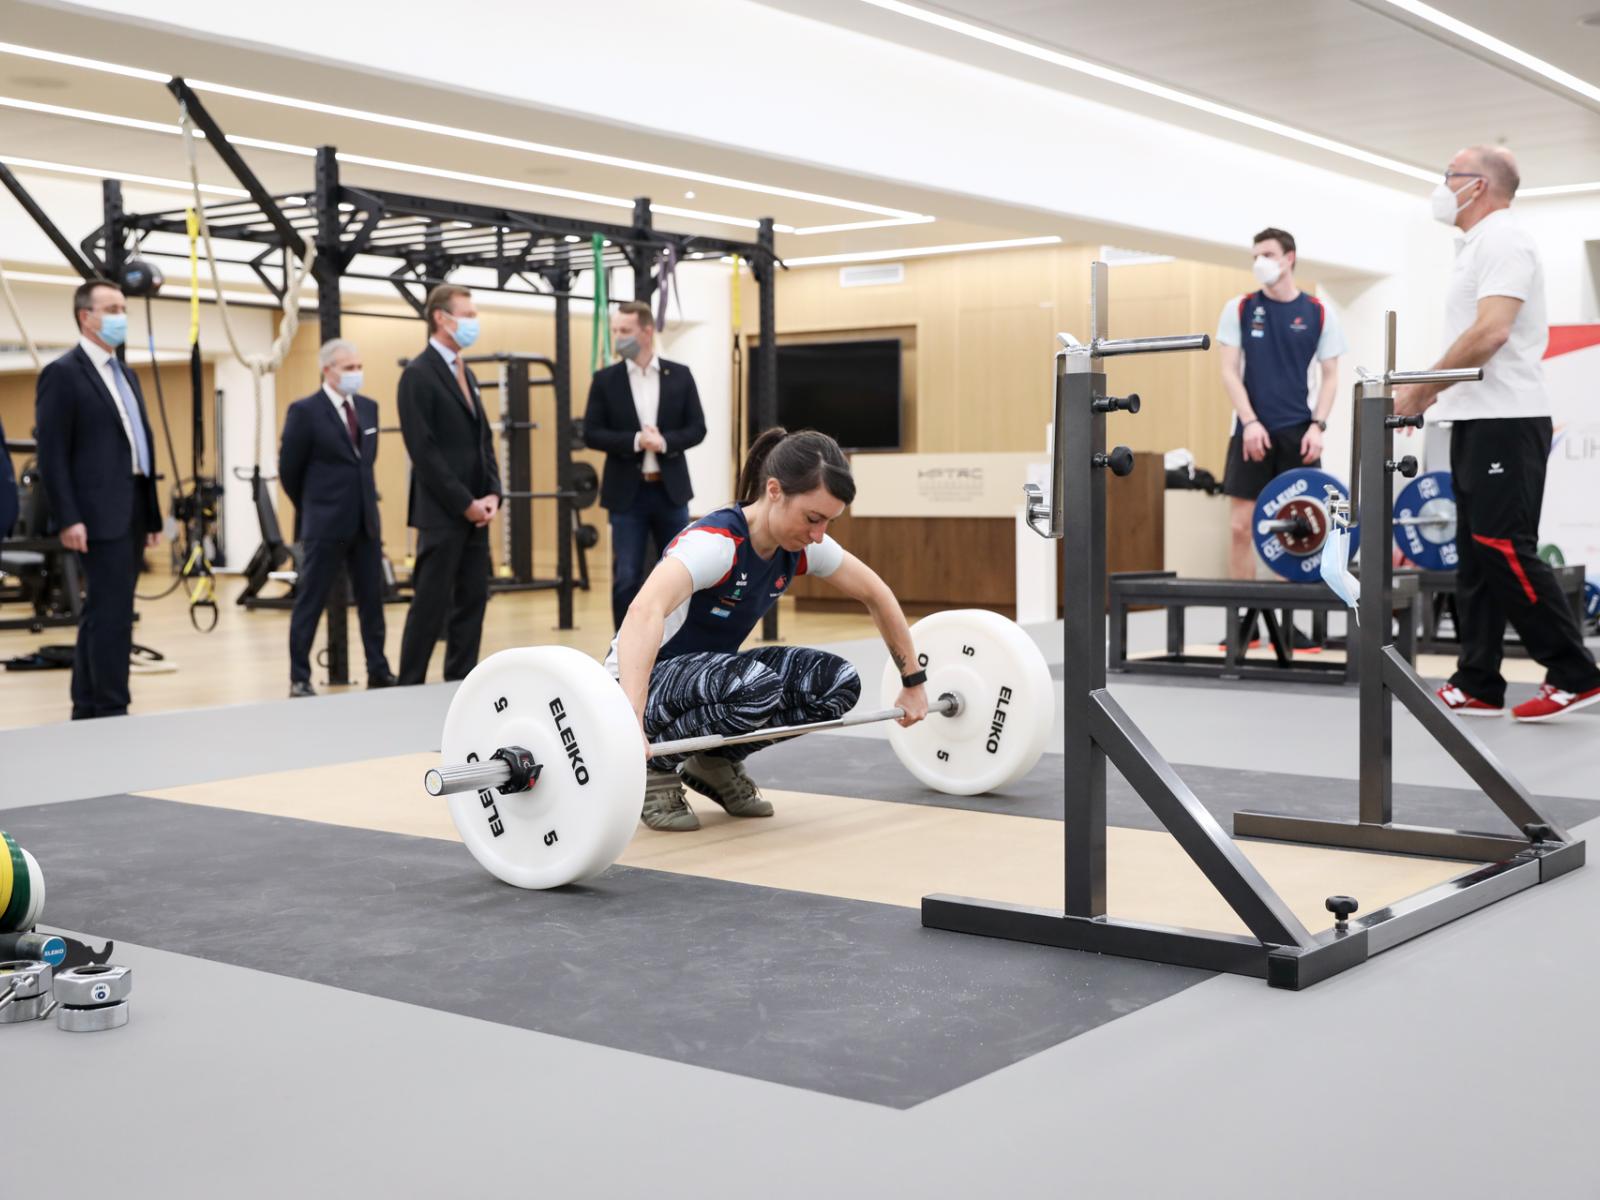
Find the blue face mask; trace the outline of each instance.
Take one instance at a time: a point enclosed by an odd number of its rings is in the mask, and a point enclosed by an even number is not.
[[[453,337],[458,347],[463,350],[473,345],[478,338],[480,330],[479,325],[479,319],[475,317],[457,317]]]
[[[127,319],[126,314],[108,314],[102,315],[99,331],[99,336],[102,341],[113,348],[120,347],[125,342],[127,334]]]
[[[362,371],[347,371],[339,374],[338,390],[345,396],[354,396],[360,391],[364,382],[364,377]]]

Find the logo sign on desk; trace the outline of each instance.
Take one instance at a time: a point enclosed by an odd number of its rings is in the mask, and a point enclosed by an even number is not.
[[[987,517],[1012,518],[1021,504],[1028,463],[1041,457],[1038,451],[1021,453],[856,454],[851,461],[858,492],[850,510],[853,515],[864,517]]]
[[[920,469],[916,472],[917,497],[936,506],[953,504],[965,507],[982,498],[984,490],[984,471],[981,467],[931,467]]]

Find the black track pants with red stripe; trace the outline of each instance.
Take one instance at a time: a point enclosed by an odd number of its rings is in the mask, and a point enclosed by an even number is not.
[[[1451,466],[1457,509],[1457,549],[1456,614],[1461,647],[1457,669],[1450,682],[1472,697],[1495,706],[1504,703],[1505,681],[1500,672],[1507,621],[1514,627],[1529,655],[1545,667],[1547,683],[1577,694],[1600,685],[1600,670],[1584,645],[1576,619],[1551,567],[1537,556],[1537,537],[1552,430],[1550,418],[1461,420],[1452,427]]]

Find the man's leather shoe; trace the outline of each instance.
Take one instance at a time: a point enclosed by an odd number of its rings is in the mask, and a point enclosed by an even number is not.
[[[289,692],[290,698],[314,697],[317,693],[308,681],[293,681]]]
[[[391,673],[380,675],[369,675],[367,686],[368,690],[394,687],[398,685],[398,678]]]

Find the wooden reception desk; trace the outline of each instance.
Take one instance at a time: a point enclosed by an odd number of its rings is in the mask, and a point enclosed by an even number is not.
[[[857,501],[831,528],[832,535],[884,578],[908,611],[918,613],[953,607],[984,607],[1014,616],[1016,600],[1016,517],[1029,464],[1041,461],[1042,454],[857,455],[852,464],[858,487]],[[1160,453],[1135,453],[1135,470],[1123,479],[1107,474],[1108,571],[1164,570],[1164,468]],[[855,607],[824,581],[800,577],[789,590],[802,610],[829,610]],[[1057,595],[1065,594],[1058,576]]]

